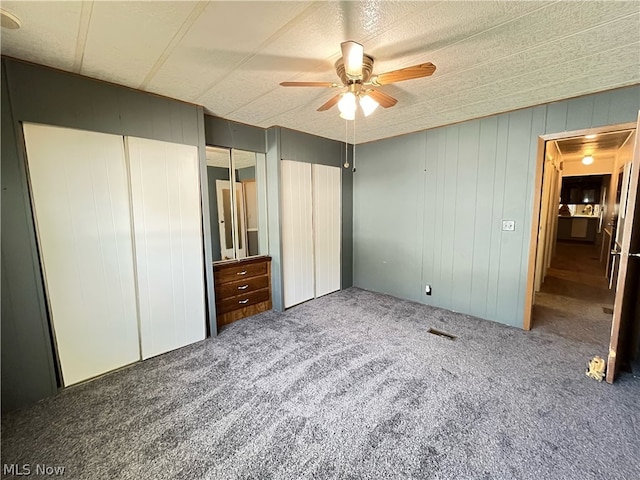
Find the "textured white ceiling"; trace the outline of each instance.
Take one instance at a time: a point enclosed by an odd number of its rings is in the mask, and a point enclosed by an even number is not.
[[[279,87],[281,81],[338,81],[332,64],[339,58],[341,41],[357,40],[375,60],[374,74],[430,61],[438,67],[434,76],[380,87],[399,101],[396,106],[356,120],[356,144],[575,96],[640,83],[640,1],[546,1],[442,1],[396,2],[372,0],[359,2],[288,2],[92,1],[2,2],[2,7],[20,17],[24,26],[19,30],[2,30],[3,54],[203,105],[210,114],[262,127],[278,125],[344,141],[346,128],[336,109],[318,113],[316,109],[337,92],[329,89]],[[348,140],[353,141],[351,127]]]

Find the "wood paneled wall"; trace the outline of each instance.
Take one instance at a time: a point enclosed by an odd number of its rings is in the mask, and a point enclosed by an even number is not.
[[[520,327],[523,321],[538,144],[539,135],[635,121],[640,105],[640,86],[634,86],[530,108],[357,146],[358,167],[354,180],[354,285]],[[502,220],[515,220],[515,231],[502,231]],[[426,283],[432,286],[433,294],[427,297],[424,292]]]

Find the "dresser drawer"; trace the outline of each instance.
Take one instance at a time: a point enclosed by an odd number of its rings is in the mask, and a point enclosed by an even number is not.
[[[269,277],[265,275],[254,277],[250,277],[239,281],[226,283],[218,285],[217,284],[215,289],[217,301],[222,301],[231,297],[250,293],[254,291],[269,287]]]
[[[246,278],[255,276],[264,275],[267,273],[267,265],[266,261],[262,261],[262,262],[232,265],[221,268],[215,272],[215,282],[216,286],[226,283],[240,281]]]
[[[216,303],[216,309],[218,315],[224,314],[228,312],[270,300],[270,292],[268,288],[263,289],[226,299]]]

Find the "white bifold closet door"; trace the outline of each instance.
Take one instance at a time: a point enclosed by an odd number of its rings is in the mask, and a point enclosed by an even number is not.
[[[126,137],[129,155],[136,269],[138,284],[138,293],[142,358],[144,359],[169,351],[205,338],[204,266],[202,237],[198,151],[197,147],[131,137]]]
[[[339,290],[341,282],[341,168],[315,164],[312,168],[314,252],[315,262],[315,296],[319,297]]]
[[[311,164],[292,161],[282,160],[281,167],[282,217],[281,221],[282,231],[282,259],[284,304],[285,308],[301,303],[314,297],[314,268],[313,245],[313,212],[311,182]]]
[[[339,168],[293,161],[283,160],[281,164],[282,216],[282,253],[284,304],[286,308],[340,289],[340,253],[341,197],[340,191],[341,173]]]
[[[134,362],[140,359],[136,305],[128,179],[122,136],[111,135],[35,124],[23,124],[36,227],[50,313],[64,385],[67,386]]]

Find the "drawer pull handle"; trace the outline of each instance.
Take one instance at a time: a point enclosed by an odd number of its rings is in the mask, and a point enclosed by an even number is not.
[[[245,285],[236,287],[239,289],[237,290],[244,290],[248,288],[250,286],[247,284]]]
[[[241,304],[245,304],[248,303],[249,299],[244,299],[246,300],[241,300],[237,303]]]
[[[237,272],[237,275],[246,275],[247,273],[247,271],[245,270],[241,272]]]

